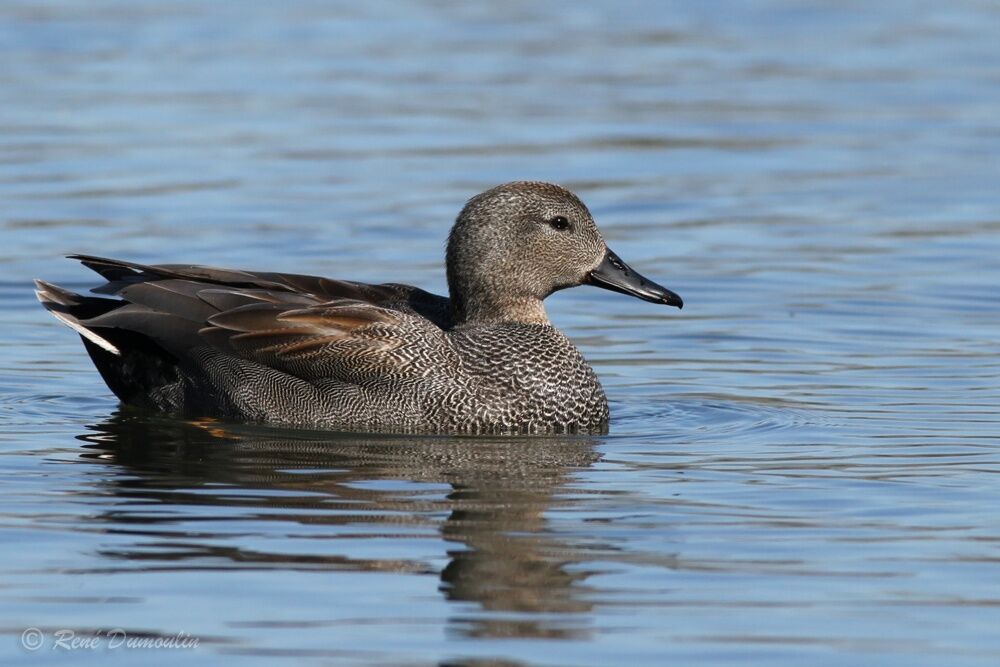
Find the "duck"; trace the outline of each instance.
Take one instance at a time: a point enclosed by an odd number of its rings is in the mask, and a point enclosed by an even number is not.
[[[105,280],[85,296],[41,280],[35,281],[38,300],[54,317],[78,333],[99,374],[121,403],[181,417],[366,432],[485,434],[606,433],[609,425],[609,403],[597,375],[573,343],[550,322],[542,302],[555,291],[590,284],[657,304],[683,308],[682,297],[636,272],[609,249],[586,204],[566,188],[547,182],[517,181],[496,186],[467,200],[450,231],[446,249],[447,297],[399,283],[373,284],[298,274],[235,270],[183,264],[144,264],[89,255],[69,255]]]

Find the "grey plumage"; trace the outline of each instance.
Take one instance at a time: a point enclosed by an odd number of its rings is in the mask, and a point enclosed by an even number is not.
[[[374,285],[306,276],[179,265],[147,265],[83,255],[71,256],[103,276],[107,283],[92,290],[118,299],[81,296],[38,280],[38,297],[44,306],[79,333],[107,384],[121,400],[175,414],[360,430],[481,433],[604,432],[608,422],[608,404],[596,375],[571,342],[548,322],[541,300],[558,289],[590,283],[660,303],[681,306],[678,296],[635,273],[607,248],[588,210],[573,193],[547,183],[517,182],[496,187],[469,200],[449,235],[447,254],[449,299],[401,284]]]

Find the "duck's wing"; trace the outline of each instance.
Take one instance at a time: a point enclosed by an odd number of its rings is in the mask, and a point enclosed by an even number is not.
[[[449,299],[409,285],[392,283],[372,284],[307,275],[267,272],[257,272],[178,264],[149,265],[88,255],[70,255],[69,259],[75,259],[101,275],[108,283],[91,290],[100,294],[119,294],[130,285],[169,278],[208,284],[232,289],[261,290],[273,293],[274,299],[287,298],[294,301],[294,294],[321,302],[339,299],[351,299],[421,316],[442,328],[449,328],[451,324]]]
[[[353,299],[336,299],[322,303],[289,308],[287,304],[263,302],[251,303],[222,311],[208,318],[208,326],[199,331],[199,335],[220,350],[311,381],[333,379],[355,383],[363,383],[419,377],[449,359],[452,354],[446,334],[441,328],[420,316]]]
[[[240,271],[188,265],[146,265],[90,256],[72,256],[102,275],[108,282],[92,291],[118,296],[120,300],[79,296],[43,282],[38,295],[47,308],[93,343],[114,354],[131,342],[126,334],[141,334],[181,360],[189,357],[195,349],[206,346],[310,381],[333,379],[356,382],[404,376],[419,372],[418,360],[448,354],[447,338],[441,326],[447,326],[447,299],[404,285],[373,285],[308,276]]]

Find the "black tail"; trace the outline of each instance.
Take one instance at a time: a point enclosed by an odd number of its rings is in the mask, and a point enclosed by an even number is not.
[[[107,385],[122,402],[175,412],[181,407],[183,399],[183,387],[177,366],[177,359],[148,337],[136,332],[118,328],[90,326],[88,320],[101,316],[126,305],[124,301],[80,295],[43,281],[36,280],[36,295],[43,306],[58,319],[79,334],[91,358]]]

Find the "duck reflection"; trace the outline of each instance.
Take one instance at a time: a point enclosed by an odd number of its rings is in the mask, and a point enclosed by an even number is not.
[[[226,508],[215,519],[238,507],[241,520],[281,521],[322,526],[335,536],[339,528],[355,531],[359,523],[379,530],[378,538],[390,541],[404,531],[436,533],[455,546],[447,551],[448,563],[440,573],[440,589],[447,600],[477,603],[480,610],[454,616],[449,627],[452,632],[474,637],[578,637],[584,630],[564,617],[589,611],[591,604],[584,598],[586,573],[571,566],[586,559],[575,544],[547,531],[546,512],[559,506],[570,474],[597,461],[596,437],[581,436],[516,438],[385,436],[283,430],[253,426],[182,422],[124,409],[83,436],[86,461],[122,467],[125,474],[106,479],[112,495],[125,501],[121,508],[98,518],[112,524],[143,524],[141,543],[103,555],[114,560],[147,561],[152,568],[183,568],[184,561],[225,560],[234,566],[437,573],[440,568],[422,560],[408,558],[401,545],[399,559],[365,558],[325,553],[303,553],[300,539],[293,554],[266,553],[241,547],[231,534],[222,535],[181,532],[157,524],[205,518],[203,506]]]

